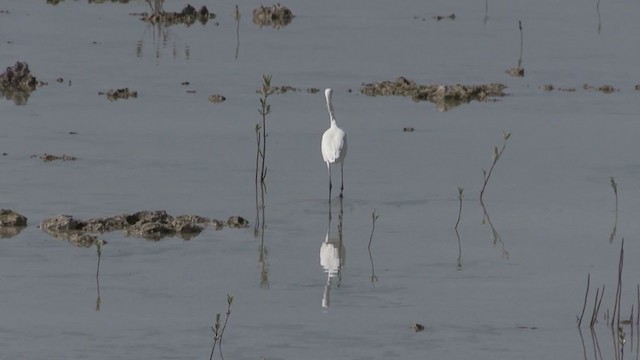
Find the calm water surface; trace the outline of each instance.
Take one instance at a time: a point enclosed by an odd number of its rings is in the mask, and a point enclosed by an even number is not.
[[[594,340],[605,358],[616,358],[613,335],[602,317],[593,336],[585,326],[583,342],[575,324],[583,302],[587,273],[591,273],[590,314],[594,288],[607,285],[601,311],[612,311],[621,238],[626,238],[621,312],[627,317],[636,301],[640,228],[640,164],[636,135],[640,132],[637,70],[640,4],[620,1],[555,1],[316,2],[287,4],[297,17],[282,29],[260,28],[250,20],[257,2],[238,1],[241,17],[238,29],[233,17],[235,4],[205,3],[218,17],[208,24],[155,29],[129,14],[149,10],[145,2],[98,4],[67,0],[54,7],[39,1],[0,2],[0,56],[0,67],[26,60],[35,76],[49,84],[34,92],[23,107],[5,99],[0,102],[0,175],[0,207],[13,209],[29,217],[29,226],[17,236],[0,240],[0,357],[10,359],[80,358],[103,359],[207,359],[215,314],[226,312],[226,294],[235,296],[223,347],[226,359],[415,358],[533,359],[594,358]],[[60,212],[84,218],[163,208],[173,215],[190,213],[223,219],[231,215],[255,216],[254,172],[258,93],[262,74],[273,74],[273,84],[334,89],[335,116],[349,135],[349,154],[345,164],[345,199],[333,198],[329,240],[335,239],[341,221],[343,262],[340,274],[331,280],[326,308],[327,275],[319,260],[328,231],[327,174],[320,153],[320,136],[329,124],[322,92],[272,95],[268,129],[265,255],[253,230],[208,229],[189,242],[174,237],[155,242],[105,233],[97,287],[97,249],[78,248],[40,232],[37,223]],[[486,103],[472,103],[441,113],[435,105],[398,97],[367,97],[358,93],[361,83],[392,79],[402,75],[421,83],[505,83],[508,96]],[[486,211],[501,241],[494,244],[493,232],[478,201],[483,170],[491,166],[493,148],[502,144],[502,131],[512,133],[485,193]],[[97,92],[126,87],[139,91],[139,98],[110,102]],[[459,228],[462,266],[458,268],[459,246],[453,227],[458,215],[457,187],[464,187],[463,212]],[[523,25],[523,78],[511,78],[503,71],[518,64],[520,55],[519,19]],[[44,163],[29,156],[44,153],[77,155],[78,161]],[[637,357],[638,331],[627,326],[624,355]],[[615,224],[615,198],[608,178],[618,182],[619,207],[615,239],[608,243]],[[371,247],[377,281],[373,282],[368,247],[374,209],[378,215]],[[609,84],[620,90],[612,94],[582,89],[584,84]],[[544,91],[538,87],[550,83],[576,92]],[[214,92],[228,99],[217,105],[206,100]],[[181,10],[186,1],[172,1],[165,10]],[[435,21],[431,17],[453,13],[456,20]],[[424,324],[424,332],[412,332],[411,323]]]

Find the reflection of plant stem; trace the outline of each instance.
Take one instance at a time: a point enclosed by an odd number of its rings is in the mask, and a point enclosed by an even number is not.
[[[600,292],[600,288],[597,289],[595,297],[594,306],[590,323],[590,326],[592,329],[597,322],[597,318],[602,301],[604,294],[605,288],[604,284],[601,291]],[[600,298],[598,300],[598,294],[600,294]]]
[[[488,18],[488,0],[485,0],[485,14],[484,19],[483,21],[485,25],[487,24],[489,16]]]
[[[488,182],[492,174],[494,168],[500,158],[506,147],[506,142],[510,137],[512,133],[503,133],[503,145],[499,151],[497,146],[494,147],[493,162],[488,172],[482,169],[484,180],[483,186],[480,193],[480,200],[483,204],[483,196]]]
[[[615,298],[614,303],[613,315],[611,319],[611,324],[613,330],[614,326],[620,327],[620,306],[621,298],[622,276],[623,265],[624,251],[624,238],[622,238],[620,253],[619,260],[618,275],[618,279]]]
[[[460,222],[461,218],[464,194],[463,195],[464,189],[465,188],[459,187],[458,188],[459,210],[458,216],[454,229],[458,240],[459,252],[457,268],[460,270],[462,269],[462,255],[461,242],[458,230],[458,226]]]
[[[268,251],[264,243],[264,229],[262,229],[261,234],[261,241],[259,249],[259,257],[258,261],[260,269],[260,285],[262,288],[269,289],[269,264],[267,258]]]
[[[235,5],[235,7],[234,18],[237,24],[236,31],[237,42],[236,46],[235,55],[235,59],[238,59],[239,49],[239,29],[240,19],[241,15],[239,11],[238,5]]]
[[[578,327],[580,327],[582,322],[584,313],[586,308],[587,301],[590,285],[590,273],[588,273],[587,284],[587,286],[584,299],[583,306],[578,322]]]
[[[371,246],[372,240],[375,229],[375,225],[376,221],[379,217],[380,216],[376,214],[375,208],[372,213],[372,228],[369,241],[368,248],[370,258],[372,274],[371,272],[371,281],[373,285],[378,279],[376,275],[375,276],[373,257],[372,259]]]
[[[598,28],[597,30],[599,35],[601,32],[601,20],[599,7],[600,3],[600,0],[598,0],[597,3],[596,8],[598,20]]]
[[[614,178],[610,176],[610,184],[614,192],[615,198],[615,215],[614,226],[612,232],[611,231],[609,242],[612,243],[614,239],[617,230],[618,214],[618,193],[617,184]]]
[[[340,287],[342,278],[342,270],[343,260],[345,260],[342,258],[343,250],[343,198],[340,198],[340,210],[338,220],[337,231],[339,244],[338,248],[338,252],[340,260],[339,263],[338,278],[338,282],[337,286]]]
[[[96,244],[98,261],[97,259],[96,280],[97,295],[96,302],[95,311],[100,311],[101,299],[100,295],[99,274],[100,267],[101,253],[101,247],[104,242],[105,241],[99,240],[98,240],[94,243]]]
[[[210,360],[212,360],[214,353],[216,345],[218,345],[221,359],[224,359],[222,352],[222,338],[228,322],[229,317],[231,313],[231,307],[233,300],[233,296],[227,294],[227,300],[228,306],[224,322],[222,325],[220,321],[221,319],[221,313],[216,314],[216,319],[213,327],[211,327],[214,334],[213,339],[214,341],[210,355]]]

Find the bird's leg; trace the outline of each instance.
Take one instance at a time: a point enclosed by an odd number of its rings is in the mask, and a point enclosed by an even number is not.
[[[341,163],[341,189],[340,198],[343,198],[344,180],[343,179],[343,163]]]
[[[331,172],[331,168],[329,163],[327,163],[328,172],[329,178],[329,205],[331,202],[331,195],[332,189]]]

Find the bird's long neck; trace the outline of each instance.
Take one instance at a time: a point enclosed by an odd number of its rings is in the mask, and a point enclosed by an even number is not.
[[[334,111],[332,103],[330,98],[329,97],[325,100],[327,101],[327,106],[330,117],[330,120],[332,125],[335,124],[336,120],[334,115]]]

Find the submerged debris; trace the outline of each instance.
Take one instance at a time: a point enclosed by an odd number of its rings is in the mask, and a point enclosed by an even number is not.
[[[128,235],[154,240],[159,240],[165,237],[178,236],[186,240],[190,240],[202,232],[212,222],[215,229],[221,229],[224,223],[218,220],[196,215],[182,215],[174,217],[161,210],[155,211],[141,211],[131,214],[123,214],[107,217],[84,220],[76,219],[68,215],[61,215],[41,221],[40,228],[44,231],[56,237],[65,239],[79,246],[90,246],[93,240],[97,242],[98,238],[87,233],[101,233],[122,230]],[[241,217],[235,216],[226,221],[229,227],[248,227],[248,221]]]
[[[112,89],[105,93],[104,92],[100,92],[97,94],[102,95],[106,95],[107,97],[110,101],[114,101],[120,99],[128,99],[129,97],[136,98],[138,94],[137,91],[133,91],[128,88],[120,88],[122,89],[118,89],[114,90]]]
[[[165,12],[160,5],[155,6],[151,5],[152,9],[152,14],[142,13],[141,16],[141,20],[155,25],[156,24],[167,26],[178,24],[184,24],[189,26],[198,21],[204,25],[211,19],[215,19],[216,15],[209,11],[207,7],[203,5],[198,11],[192,6],[188,4],[179,12]]]
[[[488,101],[490,97],[506,96],[503,90],[507,87],[499,83],[495,83],[479,85],[463,85],[459,84],[451,85],[444,85],[440,84],[430,85],[420,85],[404,77],[400,77],[393,81],[385,81],[374,83],[364,84],[360,90],[364,94],[370,96],[387,96],[394,95],[409,96],[415,101],[430,101],[436,104],[441,111],[445,111],[456,106],[469,102],[473,100],[480,101]]]
[[[78,159],[74,156],[65,154],[61,155],[60,156],[47,153],[43,153],[45,154],[39,156],[34,154],[29,157],[34,158],[38,157],[45,162],[47,162],[60,160],[63,161],[74,161]]]
[[[234,228],[244,228],[249,226],[249,221],[240,216],[231,216],[227,221],[227,226]]]
[[[437,21],[439,21],[445,19],[455,20],[456,16],[455,13],[452,13],[452,14],[444,16],[439,15],[433,16],[433,19]]]
[[[213,94],[208,97],[208,100],[213,103],[220,103],[225,101],[226,99],[223,95],[219,94]]]
[[[556,88],[553,84],[546,84],[539,87],[541,89],[549,92],[554,90],[566,92],[575,92],[576,90],[576,88],[562,88],[560,87]]]
[[[319,87],[318,89],[313,87],[304,89],[295,87],[290,85],[283,85],[281,86],[271,86],[269,89],[271,93],[278,94],[282,94],[290,92],[299,92],[306,91],[307,93],[314,94],[320,91]],[[263,90],[262,89],[258,89],[255,93],[259,93]]]
[[[261,6],[253,10],[253,22],[261,27],[266,26],[270,26],[276,28],[286,27],[292,20],[294,16],[291,10],[285,6],[278,3],[270,6]]]
[[[524,77],[524,68],[517,66],[519,67],[510,68],[505,71],[505,72],[511,76],[518,77]]]
[[[583,86],[583,89],[588,90],[594,90],[599,91],[603,93],[608,94],[619,91],[620,90],[616,88],[611,85],[609,85],[593,86],[585,83]]]
[[[415,323],[411,325],[411,327],[415,332],[419,332],[424,331],[425,328],[424,325],[417,323]]]
[[[8,100],[12,100],[17,105],[25,105],[31,93],[38,87],[45,85],[46,83],[39,81],[32,75],[26,62],[21,62],[17,61],[12,67],[7,67],[5,71],[0,76],[0,93]]]

